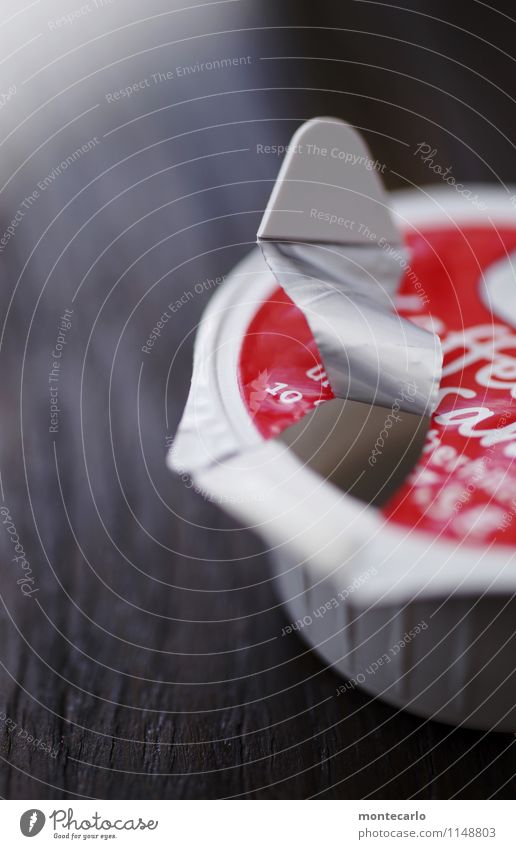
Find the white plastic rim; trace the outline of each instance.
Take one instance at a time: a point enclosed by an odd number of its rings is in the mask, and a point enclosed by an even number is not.
[[[386,520],[377,509],[346,495],[303,464],[283,444],[263,438],[254,425],[243,400],[237,378],[238,359],[244,336],[253,314],[277,286],[256,248],[232,273],[211,300],[198,330],[191,390],[185,414],[168,461],[171,469],[189,472],[199,487],[265,540],[269,552],[289,551],[289,558],[310,562],[319,579],[342,569],[347,585],[360,578],[373,562],[378,573],[358,588],[354,599],[363,603],[389,604],[404,601],[413,597],[516,592],[516,551],[510,546],[485,547],[441,539]],[[472,225],[490,222],[495,226],[516,225],[516,211],[506,190],[469,188],[480,196],[485,209],[479,209],[448,186],[392,194],[392,211],[401,229]]]

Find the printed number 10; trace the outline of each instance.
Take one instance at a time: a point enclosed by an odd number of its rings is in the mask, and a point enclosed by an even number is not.
[[[302,399],[302,393],[297,390],[288,389],[288,384],[282,383],[277,383],[271,387],[267,387],[266,392],[274,396],[279,396],[279,399],[282,403],[289,404],[295,403]]]

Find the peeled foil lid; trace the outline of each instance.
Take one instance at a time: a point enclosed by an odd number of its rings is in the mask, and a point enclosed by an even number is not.
[[[294,134],[257,235],[264,261],[263,273],[273,276],[304,315],[314,338],[334,395],[339,398],[389,408],[429,417],[437,404],[442,365],[440,337],[396,314],[393,301],[402,275],[410,268],[406,249],[389,211],[389,202],[365,144],[357,132],[340,120],[323,118],[309,121]],[[168,461],[173,469],[195,474],[233,456],[253,449],[263,441],[247,413],[234,422],[237,406],[228,408],[228,392],[236,379],[236,360],[230,367],[235,373],[226,377],[229,386],[214,385],[213,357],[220,346],[226,348],[229,340],[220,338],[220,317],[208,309],[196,341],[191,391]],[[217,294],[217,309],[231,314],[233,327],[245,327],[253,315],[253,281],[257,274],[256,256],[251,255],[232,274],[240,277],[247,303],[236,303],[232,295],[225,295],[223,286]]]
[[[442,365],[442,353],[439,337],[394,313],[394,297],[402,276],[409,267],[409,258],[389,211],[388,200],[372,158],[361,136],[346,123],[336,119],[320,118],[306,122],[293,136],[258,232],[258,241],[267,265],[283,289],[304,314],[318,346],[333,392],[337,397],[390,408],[396,399],[400,409],[423,416],[431,415],[437,404]]]

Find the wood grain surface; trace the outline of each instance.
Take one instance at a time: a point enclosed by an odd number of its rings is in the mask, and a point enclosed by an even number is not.
[[[488,798],[510,798],[516,791],[514,737],[452,728],[414,718],[354,690],[336,698],[337,679],[295,634],[280,635],[286,621],[261,542],[164,467],[166,444],[174,435],[188,389],[195,327],[218,281],[250,247],[279,165],[279,157],[259,153],[256,146],[285,144],[302,119],[327,113],[350,120],[366,134],[374,156],[386,163],[385,177],[390,189],[437,181],[414,152],[418,142],[433,144],[440,163],[463,181],[516,182],[514,146],[514,21],[481,2],[378,2],[257,3],[243,1],[178,12],[169,4],[167,13],[64,56],[69,42],[52,40],[43,16],[39,21],[41,54],[26,50],[15,81],[35,73],[6,112],[6,123],[0,208],[4,231],[24,199],[64,159],[96,136],[97,140],[38,195],[0,255],[2,329],[0,360],[2,514],[0,518],[0,794],[7,798]],[[249,63],[152,84],[119,101],[105,96],[162,71],[225,57],[252,57]],[[105,22],[83,22],[67,29],[74,46],[143,16],[131,1]],[[57,432],[50,432],[50,379],[63,311],[72,310],[59,360]],[[167,309],[171,316],[148,354],[141,351],[154,326]],[[165,8],[153,1],[145,14],[158,15]]]

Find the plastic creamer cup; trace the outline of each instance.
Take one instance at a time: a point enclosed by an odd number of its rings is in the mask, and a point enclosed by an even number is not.
[[[431,414],[415,401],[418,376],[380,404],[335,396],[309,320],[279,284],[258,247],[238,265],[210,301],[197,334],[191,390],[184,415],[167,462],[174,470],[189,473],[199,487],[263,539],[290,622],[284,628],[297,631],[326,663],[343,676],[342,692],[352,685],[419,715],[476,728],[516,731],[514,672],[516,665],[516,468],[516,280],[512,260],[516,251],[516,211],[506,190],[478,188],[482,204],[445,187],[394,194],[389,199],[390,213],[401,235],[400,284],[393,298],[396,315],[439,338],[444,359]]]

